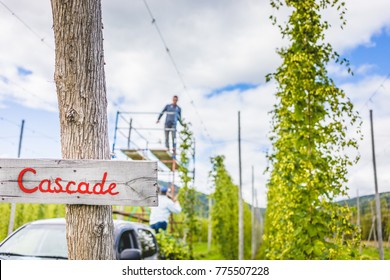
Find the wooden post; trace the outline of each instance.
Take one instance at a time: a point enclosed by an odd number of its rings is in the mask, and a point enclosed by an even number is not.
[[[16,204],[14,201],[12,204],[11,202],[11,206],[10,215],[8,229],[8,235],[10,235],[13,231],[15,218],[16,210]]]
[[[377,176],[376,164],[375,149],[374,133],[373,122],[373,112],[371,109],[370,111],[371,134],[372,146],[373,166],[374,172],[375,193],[376,209],[376,211],[377,231],[378,237],[378,243],[379,255],[381,260],[384,260],[383,237],[382,239],[382,226],[381,213],[380,198],[378,189]]]
[[[242,190],[242,175],[241,154],[241,138],[240,111],[238,111],[238,137],[239,159],[239,178],[238,199],[238,220],[239,218],[238,225],[239,229],[238,230],[238,236],[239,240],[238,249],[238,259],[243,261],[244,257],[244,230],[243,211]]]
[[[106,160],[110,159],[110,150],[108,137],[107,100],[104,67],[103,30],[101,0],[66,1],[60,0],[51,0],[55,46],[55,71],[54,76],[57,92],[61,134],[62,159],[97,159]],[[113,242],[113,230],[112,207],[107,205],[67,205],[65,218],[69,259],[114,259]]]
[[[376,221],[375,214],[373,208],[372,202],[370,202],[370,207],[372,219],[372,225],[370,229],[370,232],[368,237],[368,241],[372,240],[371,239],[372,234],[373,234],[375,243],[377,241],[376,237],[375,226],[375,219]]]

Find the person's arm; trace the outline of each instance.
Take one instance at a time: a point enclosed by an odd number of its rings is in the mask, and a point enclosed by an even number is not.
[[[165,111],[166,113],[168,106],[167,104],[161,112],[158,118],[156,123],[160,123],[159,122],[161,118]]]
[[[178,201],[174,201],[176,202],[171,201],[172,203],[171,202],[168,206],[169,211],[173,213],[179,213],[183,210],[182,209]]]
[[[177,112],[177,117],[180,124],[183,126],[183,124],[181,116],[181,109],[179,106]]]

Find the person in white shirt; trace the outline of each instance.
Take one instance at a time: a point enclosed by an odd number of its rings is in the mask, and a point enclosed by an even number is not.
[[[182,209],[178,201],[177,202],[175,198],[172,194],[172,198],[167,196],[168,189],[165,185],[160,188],[160,193],[158,197],[159,205],[156,207],[151,207],[150,220],[150,225],[152,229],[154,229],[157,233],[161,230],[166,230],[168,225],[169,217],[171,213],[180,213]]]

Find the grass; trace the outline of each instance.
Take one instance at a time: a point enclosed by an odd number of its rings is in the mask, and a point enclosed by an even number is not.
[[[210,251],[208,251],[208,247],[207,242],[199,242],[194,244],[194,258],[197,260],[224,260],[224,257],[219,253],[216,244],[212,245]],[[376,243],[372,242],[363,242],[362,253],[360,259],[365,260],[379,260],[379,252]],[[384,241],[384,260],[390,260],[390,244]],[[255,258],[259,260],[259,255]]]
[[[225,260],[225,256],[221,255],[216,244],[212,244],[210,251],[208,251],[208,246],[207,242],[198,242],[193,244],[194,254],[194,259],[197,260]],[[244,259],[250,259],[250,255],[247,251],[244,257],[246,258]]]
[[[375,242],[364,242],[362,249],[362,259],[375,260],[379,260],[379,251],[377,246]],[[384,242],[383,244],[384,248],[384,259],[386,260],[390,260],[390,245],[388,242]]]
[[[193,244],[194,252],[194,258],[197,260],[223,260],[224,258],[218,251],[217,246],[213,243],[209,252],[208,250],[208,246],[207,242],[199,242]]]

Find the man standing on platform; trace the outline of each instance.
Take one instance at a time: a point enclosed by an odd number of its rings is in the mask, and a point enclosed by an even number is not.
[[[173,194],[169,198],[167,195],[168,188],[165,186],[160,186],[160,193],[158,199],[159,205],[156,207],[151,207],[150,222],[149,222],[152,229],[154,229],[157,233],[161,230],[166,230],[168,225],[169,217],[171,213],[180,213],[182,209],[179,203],[175,198]]]
[[[163,114],[166,113],[165,128],[164,126],[165,132],[165,145],[168,150],[169,150],[169,133],[171,133],[173,150],[175,150],[176,146],[176,125],[178,120],[182,126],[181,113],[181,109],[177,104],[178,100],[178,96],[176,95],[174,96],[173,97],[172,104],[170,104],[166,105],[160,114],[158,118],[156,123],[160,123],[159,122]]]

